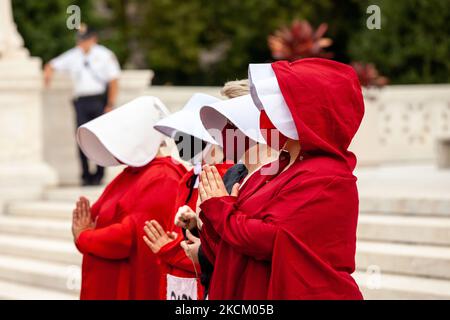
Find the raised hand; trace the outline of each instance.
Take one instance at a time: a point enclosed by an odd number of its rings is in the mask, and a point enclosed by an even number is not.
[[[188,240],[182,241],[180,244],[183,249],[185,253],[193,262],[197,264],[199,263],[198,258],[198,251],[201,243],[200,239],[192,235],[192,233],[188,230],[187,229],[186,234]]]
[[[179,208],[175,216],[175,219],[174,224],[179,227],[192,230],[193,228],[197,227],[198,223],[198,215],[188,206],[186,205]]]
[[[94,229],[96,224],[92,219],[89,201],[86,197],[80,197],[76,203],[76,207],[73,211],[72,224],[72,232],[75,243],[80,235],[83,231],[90,229]]]
[[[230,195],[233,196],[238,196],[239,186],[237,183],[233,187],[232,193],[228,194],[224,183],[217,169],[213,166],[205,165],[202,172],[200,176],[199,190],[199,194],[201,202],[203,202],[209,199],[217,197],[221,197]]]
[[[143,240],[152,251],[154,254],[158,253],[161,249],[163,247],[169,243],[177,239],[178,235],[176,232],[165,232],[159,223],[155,220],[151,220],[150,222],[147,221],[144,227],[144,231],[146,235],[144,235]]]

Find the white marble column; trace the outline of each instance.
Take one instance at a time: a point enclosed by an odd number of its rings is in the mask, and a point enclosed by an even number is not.
[[[41,59],[29,56],[28,52],[23,46],[23,41],[17,30],[12,14],[11,0],[0,0],[0,202],[6,203],[12,199],[26,199],[39,197],[44,187],[58,183],[55,171],[43,161],[42,98],[42,82]]]

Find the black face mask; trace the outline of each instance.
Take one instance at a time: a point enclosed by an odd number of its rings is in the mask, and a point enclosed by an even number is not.
[[[175,143],[179,154],[181,159],[185,161],[190,161],[197,155],[203,151],[206,147],[207,143],[202,140],[188,134],[181,132],[177,132],[174,138]]]

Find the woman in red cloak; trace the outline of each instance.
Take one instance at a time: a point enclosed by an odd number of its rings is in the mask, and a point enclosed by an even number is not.
[[[224,156],[223,149],[203,127],[199,114],[200,108],[206,105],[213,105],[223,100],[203,94],[197,93],[191,97],[183,109],[159,121],[153,128],[170,137],[174,137],[181,158],[190,163],[195,167],[185,174],[179,185],[176,206],[179,210],[177,214],[189,213],[196,216],[197,207],[199,174],[203,163],[214,164],[221,177],[235,162],[222,163]],[[146,224],[145,231],[147,235],[144,239],[152,251],[159,257],[164,270],[162,282],[167,284],[162,286],[161,298],[173,299],[190,298],[196,299],[203,297],[203,290],[199,283],[195,284],[191,281],[202,272],[202,282],[205,286],[205,270],[200,270],[198,255],[203,256],[203,250],[208,251],[208,248],[201,248],[199,239],[189,232],[178,227],[174,229],[164,230],[156,221],[151,221]],[[189,258],[181,246],[184,239],[192,241],[189,246]],[[191,229],[196,235],[197,221],[193,221],[192,225],[187,229]],[[178,236],[175,240],[169,236],[175,229]],[[223,117],[221,127],[225,126],[227,120]]]
[[[247,94],[244,99],[230,100],[221,100],[201,94],[195,94],[182,110],[158,122],[155,128],[169,136],[176,136],[180,133],[194,137],[210,144],[217,144],[203,127],[199,114],[200,109],[204,106],[208,106],[209,112],[213,115],[230,114],[233,119],[233,114],[244,112],[249,115],[252,121],[238,121],[238,125],[233,132],[251,128],[257,118],[259,112],[254,104],[247,101],[252,99],[248,94],[249,88],[248,81],[234,81],[226,84],[221,93],[229,98]],[[177,241],[171,242],[169,236],[153,221],[147,225],[146,232],[148,237],[146,240],[151,250],[161,256],[163,261],[172,266],[172,270],[168,274],[167,279],[172,278],[177,267],[183,265],[182,261],[189,262],[191,258],[197,267],[200,259],[202,269],[201,277],[203,286],[207,289],[210,277],[209,273],[210,263],[206,260],[212,260],[210,255],[211,249],[200,245],[200,240],[186,230],[188,241],[181,241],[184,237],[179,237]],[[184,159],[195,164],[196,159],[207,161],[211,163],[218,160],[222,161],[224,157],[230,161],[220,164],[215,164],[216,169],[226,184],[232,186],[232,181],[239,181],[248,171],[242,163],[228,170],[240,155],[232,148],[227,152],[226,143],[221,143],[225,148],[221,150],[206,148],[203,153],[187,152],[190,156]],[[198,190],[196,186],[192,189],[188,188],[188,181],[197,181],[198,172],[188,172],[180,185],[177,204],[180,208],[177,214],[176,224],[187,229],[201,229],[201,221],[196,220]],[[227,119],[224,115],[219,120],[217,116],[212,116],[217,127],[226,127]],[[177,146],[182,149],[185,154],[180,156],[186,156],[186,152],[189,147],[184,146],[180,141]],[[183,225],[180,219],[184,220],[193,219],[189,226]],[[168,290],[167,295],[168,300],[173,294],[172,290]],[[217,151],[218,155],[214,158],[209,152]],[[186,254],[180,249],[180,243],[185,250]],[[241,131],[240,136],[245,140],[245,136]],[[201,168],[199,161],[196,169]],[[174,294],[176,296],[184,296],[181,294]],[[253,139],[259,138],[252,135]],[[226,170],[228,175],[224,176]],[[181,257],[177,257],[181,253]]]
[[[168,113],[166,107],[155,97],[141,97],[80,127],[77,133],[78,143],[87,157],[102,166],[113,166],[123,164],[128,165],[107,187],[96,203],[90,208],[87,199],[81,197],[73,214],[73,231],[76,246],[83,255],[81,299],[159,299],[160,268],[154,255],[146,247],[142,239],[143,234],[142,227],[147,220],[154,219],[167,228],[171,225],[174,218],[174,203],[176,196],[176,188],[182,175],[186,172],[185,168],[170,157],[164,156],[161,146],[170,142],[164,140],[163,136],[152,129],[152,125]]]
[[[204,157],[214,163],[215,156],[210,154],[221,150],[214,147],[217,143],[202,126],[198,111],[203,105],[220,101],[220,99],[204,94],[198,93],[193,95],[182,109],[157,122],[153,128],[166,136],[174,139],[176,144],[179,155],[183,160],[191,164],[194,167],[183,175],[177,188],[177,196],[175,202],[175,211],[184,206],[196,210],[198,191],[198,177]],[[145,234],[144,239],[150,249],[159,259],[162,271],[161,276],[160,298],[169,300],[186,299],[198,299],[202,297],[203,291],[198,276],[200,272],[198,261],[192,262],[185,254],[180,244],[185,238],[181,228],[176,227],[173,223],[167,227],[163,227],[156,221],[147,221],[144,230]],[[219,172],[223,173],[230,165],[218,165]],[[221,152],[217,152],[216,157],[221,159]],[[188,237],[193,237],[188,233]]]
[[[271,64],[250,65],[249,72],[252,88],[252,96],[261,113],[261,128],[278,130],[281,141],[288,140],[282,147],[289,152],[282,151],[277,162],[279,169],[276,174],[264,175],[262,169],[251,176],[239,190],[238,196],[229,196],[224,189],[223,184],[213,168],[206,166],[202,172],[199,190],[201,201],[203,230],[211,229],[221,236],[216,253],[215,266],[210,289],[210,299],[361,299],[362,295],[351,275],[355,268],[356,229],[358,213],[358,195],[355,178],[352,173],[356,163],[356,157],[347,149],[363,118],[364,106],[359,80],[351,67],[329,60],[312,58],[299,60],[292,63],[282,61]]]

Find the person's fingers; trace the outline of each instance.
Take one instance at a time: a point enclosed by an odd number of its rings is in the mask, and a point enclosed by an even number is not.
[[[194,243],[195,242],[199,241],[199,238],[198,238],[193,235],[192,234],[189,230],[186,230],[186,233],[187,239]]]
[[[80,211],[83,217],[85,216],[85,206],[84,201],[81,197],[79,201],[80,205]]]
[[[184,209],[183,208],[184,206],[180,207],[179,207],[175,216],[174,223],[176,226],[183,227],[184,221],[182,221],[181,213],[182,213]]]
[[[198,193],[197,204],[200,201],[202,201],[202,197],[205,192],[204,191],[203,183],[202,182],[200,178],[198,185]]]
[[[181,217],[184,221],[192,219],[195,219],[196,217],[196,213],[191,210],[187,211],[185,211],[181,213]]]
[[[143,239],[146,244],[151,250],[154,253],[158,252],[158,248],[145,236],[143,236]]]
[[[83,197],[84,200],[87,207],[88,208],[90,208],[90,202],[88,198],[87,197]]]
[[[226,190],[225,185],[224,186],[223,180],[218,171],[216,167],[214,166],[212,166],[211,169],[212,174],[215,180],[216,184],[220,189],[225,190]]]
[[[185,252],[188,256],[189,258],[189,246],[187,242],[188,241],[182,241],[180,244],[180,245]]]
[[[81,212],[81,205],[80,201],[77,201],[76,204],[76,209],[80,214]]]
[[[172,231],[173,232],[167,232],[168,237],[172,240],[176,240],[178,238],[178,234],[177,233]]]
[[[181,207],[182,211],[180,212],[184,213],[188,213],[192,211],[192,209],[187,205],[185,205]]]
[[[212,191],[214,191],[218,189],[219,187],[216,182],[216,180],[212,170],[212,167],[208,165],[207,165],[205,166],[204,167],[204,171],[206,172],[206,176],[208,180],[208,182],[210,186]]]
[[[178,216],[178,218],[183,214],[186,212],[189,212],[190,208],[186,205],[182,206],[178,209],[176,216]]]
[[[156,239],[162,238],[161,237],[165,234],[161,235],[160,235],[156,228],[150,223],[146,223],[148,224],[146,225],[148,228],[153,234],[155,238]]]
[[[147,225],[144,227],[144,231],[147,236],[152,242],[156,242],[156,238],[152,231],[151,231]]]
[[[203,183],[199,183],[198,190],[201,202],[206,201],[208,199],[208,195],[204,188]]]
[[[83,212],[84,217],[85,216],[87,215],[87,211],[86,198],[82,197],[80,197],[80,205]]]
[[[185,228],[187,224],[180,219],[176,219],[175,222],[175,224],[176,226],[181,228]]]
[[[78,212],[75,208],[72,213],[72,224],[76,224],[78,220]]]
[[[78,201],[77,204],[77,208],[79,219],[80,222],[84,221],[84,212],[83,210],[81,201]]]
[[[165,232],[161,226],[156,220],[152,220],[151,223],[153,226],[158,232],[160,236],[162,236],[166,233]]]
[[[83,220],[85,224],[89,224],[91,221],[91,216],[90,218],[89,213],[86,207],[86,205],[85,201],[82,201],[81,203],[81,207]]]
[[[85,197],[83,197],[83,201],[85,210],[87,213],[90,213],[90,207],[89,200]]]
[[[201,183],[207,195],[210,195],[211,193],[211,186],[210,186],[206,171],[207,170],[203,170],[201,174]]]
[[[240,185],[239,183],[235,183],[232,188],[231,193],[230,195],[236,197],[239,195],[239,189]]]

